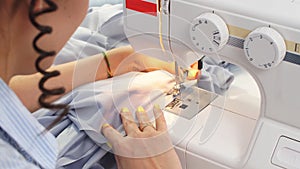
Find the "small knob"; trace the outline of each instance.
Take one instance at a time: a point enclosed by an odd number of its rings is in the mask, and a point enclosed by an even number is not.
[[[204,13],[198,17],[193,20],[190,29],[190,36],[193,43],[199,50],[205,53],[214,53],[218,51],[223,48],[226,44],[229,38],[229,32],[227,27],[226,24],[221,17],[213,13]]]
[[[278,65],[284,58],[286,51],[286,47],[285,42],[283,38],[277,31],[272,28],[268,27],[261,27],[256,29],[247,36],[244,43],[244,51],[247,58],[250,62],[250,63],[259,68],[264,69],[269,69]]]

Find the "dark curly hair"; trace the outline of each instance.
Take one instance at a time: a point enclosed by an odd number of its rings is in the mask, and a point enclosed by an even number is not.
[[[50,109],[63,109],[62,113],[60,114],[58,118],[53,121],[46,129],[48,130],[50,129],[58,123],[68,112],[68,106],[64,104],[54,104],[50,102],[47,102],[46,99],[51,96],[64,94],[66,88],[62,87],[51,89],[49,89],[45,88],[45,83],[51,78],[56,77],[60,75],[60,72],[55,70],[53,71],[48,71],[43,69],[40,65],[43,60],[49,57],[53,57],[57,54],[56,53],[55,51],[47,51],[43,49],[40,48],[37,43],[44,35],[53,33],[52,32],[52,27],[47,25],[42,25],[36,21],[37,17],[44,14],[53,12],[57,10],[58,8],[56,4],[51,0],[44,0],[44,2],[48,5],[47,7],[40,10],[35,10],[35,7],[37,0],[31,0],[31,2],[29,8],[29,16],[30,20],[34,27],[40,31],[34,39],[32,44],[34,49],[38,54],[39,55],[35,63],[35,68],[36,66],[37,71],[43,75],[39,83],[39,88],[42,93],[39,98],[39,103],[42,107]],[[16,7],[17,5],[15,2],[14,6]]]

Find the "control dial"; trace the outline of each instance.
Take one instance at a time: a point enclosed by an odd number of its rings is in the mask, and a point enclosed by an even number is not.
[[[286,51],[286,47],[285,42],[282,36],[275,30],[269,27],[261,27],[256,29],[247,36],[244,43],[244,51],[247,58],[250,62],[250,63],[259,68],[264,69],[269,69],[278,65],[284,58]]]
[[[204,13],[198,17],[193,20],[190,29],[190,33],[191,39],[194,45],[201,51],[205,53],[214,53],[218,51],[223,48],[226,44],[229,38],[229,32],[225,22],[224,22],[222,18],[217,15],[213,13]]]

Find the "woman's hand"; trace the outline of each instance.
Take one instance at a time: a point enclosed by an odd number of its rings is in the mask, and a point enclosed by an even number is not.
[[[136,113],[138,120],[138,124],[136,124],[132,115],[126,107],[121,110],[121,118],[126,134],[125,138],[117,131],[108,124],[103,125],[102,130],[103,134],[108,140],[111,145],[116,158],[117,164],[119,169],[141,169],[139,168],[148,169],[181,169],[181,165],[178,157],[174,149],[168,133],[165,119],[163,113],[159,107],[160,106],[154,106],[153,112],[154,111],[156,127],[151,123],[149,117],[145,111],[141,106],[137,109]]]
[[[175,63],[173,62],[167,62],[157,59],[156,58],[136,53],[138,54],[133,55],[132,63],[131,67],[135,69],[137,71],[148,72],[158,70],[163,70],[167,71],[172,74],[175,74]],[[192,80],[196,79],[201,75],[201,71],[197,69],[197,62],[196,62],[191,65],[191,66],[187,68],[181,69],[181,73],[187,73],[187,80]]]
[[[113,76],[117,76],[125,73],[134,71],[141,72],[149,72],[157,70],[163,70],[167,71],[172,74],[175,74],[175,63],[173,62],[168,62],[160,60],[156,58],[152,57],[139,53],[135,52],[131,46],[123,46],[125,47],[121,47],[108,51],[107,54],[111,67],[111,69]],[[197,69],[197,62],[196,62],[188,68],[185,68],[185,71],[187,71],[187,80],[191,80],[196,79],[200,76],[201,72]]]

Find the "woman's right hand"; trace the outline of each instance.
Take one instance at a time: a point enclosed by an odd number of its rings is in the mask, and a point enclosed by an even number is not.
[[[154,111],[156,127],[151,123],[147,114],[143,108],[139,107],[136,112],[138,119],[138,124],[136,124],[132,115],[126,107],[121,110],[121,117],[124,128],[126,133],[125,137],[121,135],[118,131],[108,124],[103,125],[102,130],[103,134],[108,140],[111,145],[116,158],[117,164],[119,169],[137,169],[141,168],[146,169],[181,169],[181,164],[172,144],[171,140],[167,131],[167,127],[165,119],[162,111],[158,106],[154,106],[153,112]]]

